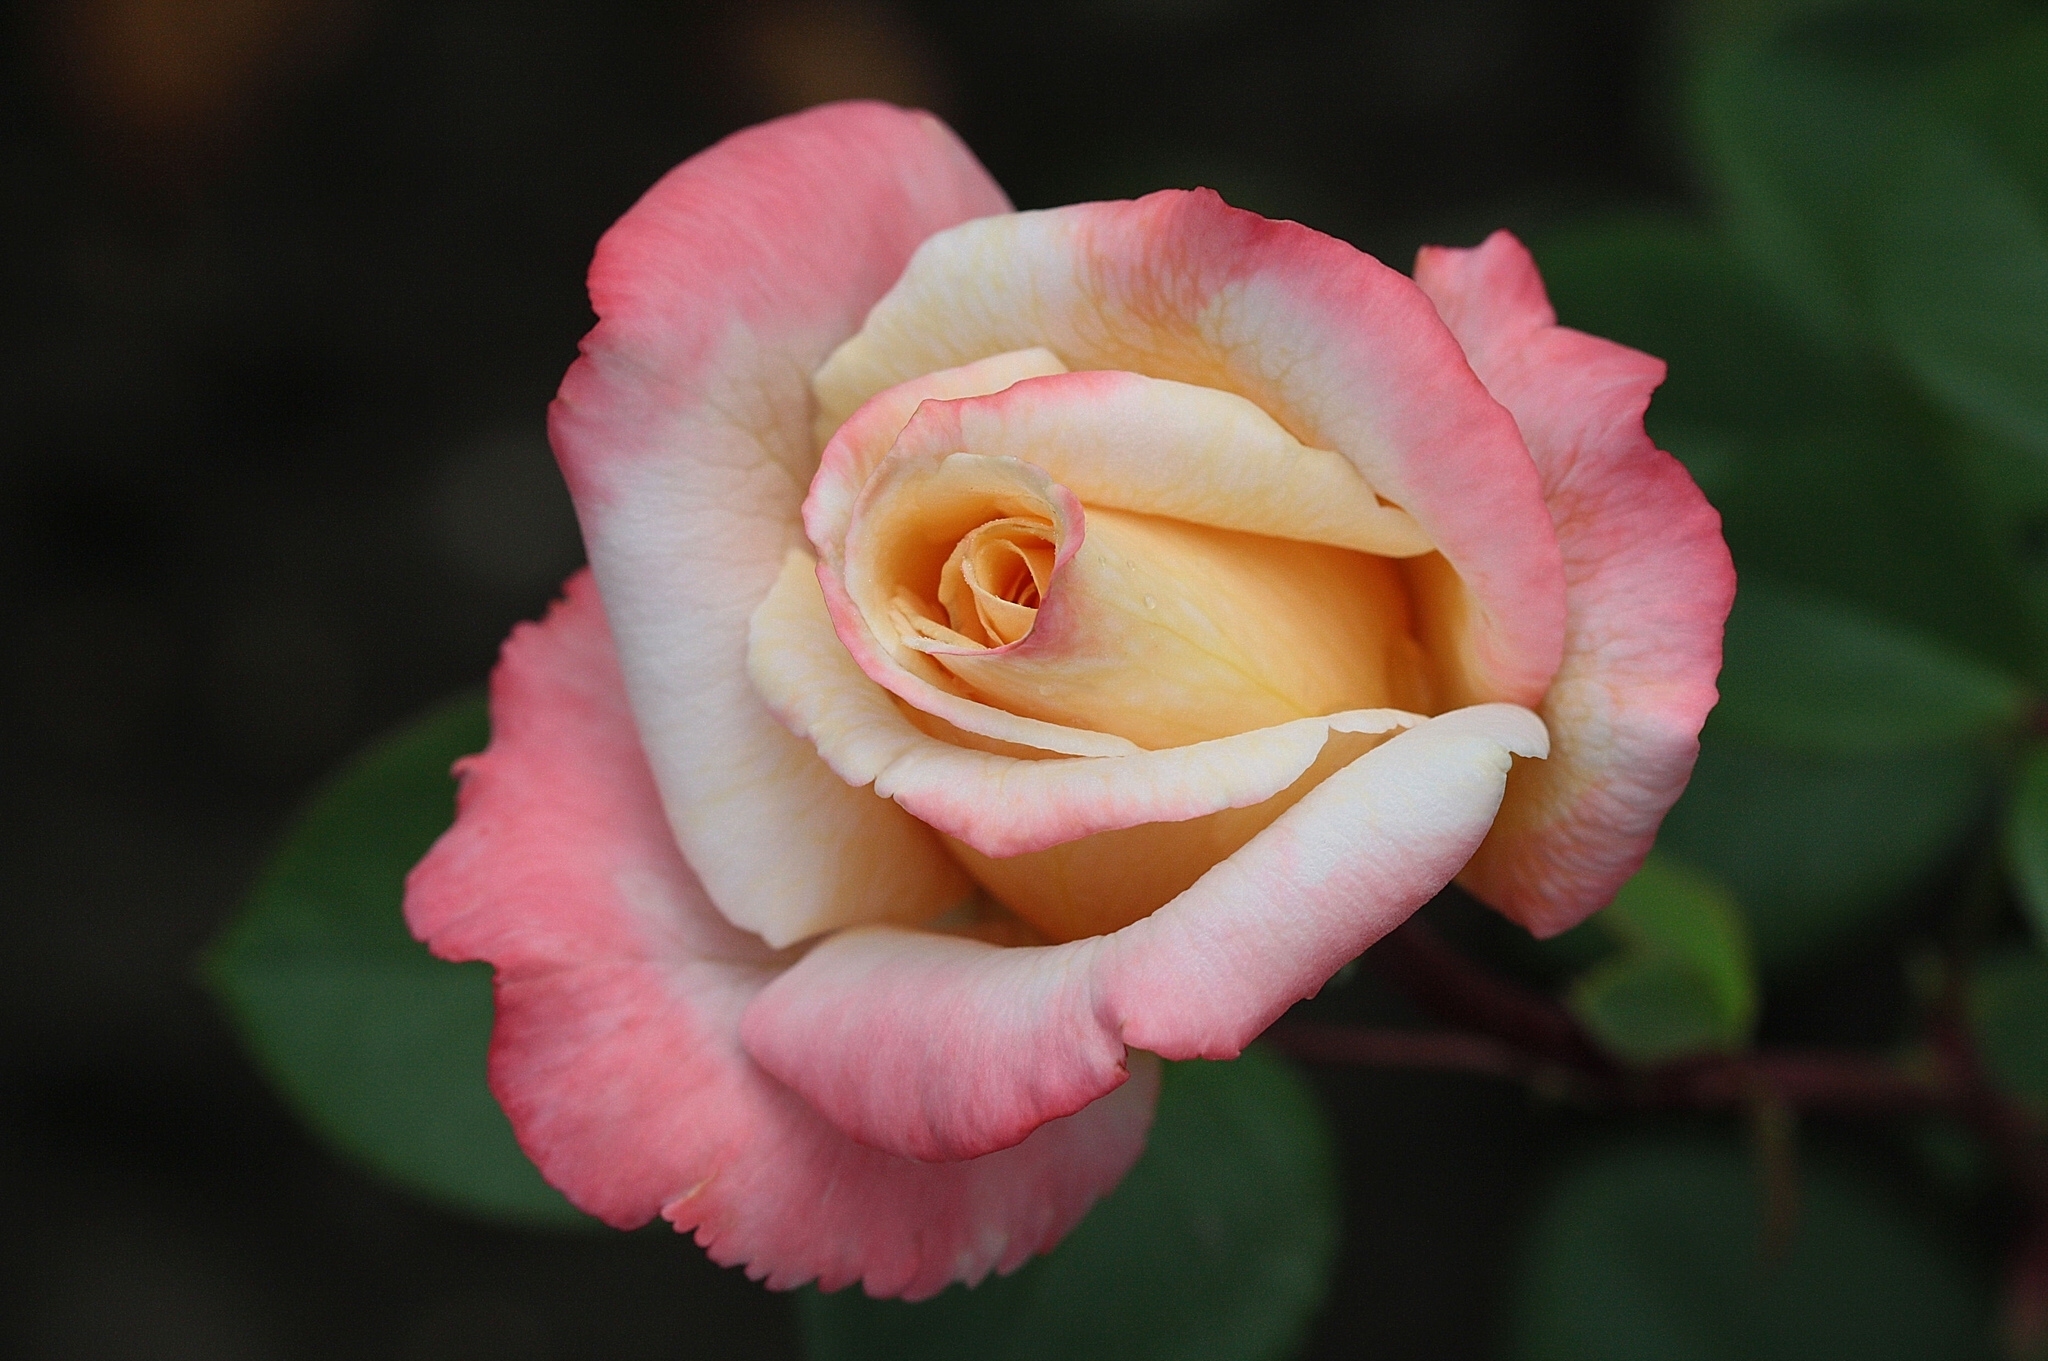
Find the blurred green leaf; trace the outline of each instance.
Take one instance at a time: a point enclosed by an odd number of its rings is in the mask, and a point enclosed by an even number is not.
[[[1992,765],[1986,754],[1965,747],[1847,757],[1790,752],[1743,743],[1710,720],[1692,782],[1664,824],[1658,848],[1703,869],[1731,891],[1748,918],[1757,960],[1766,973],[1781,972],[1883,923],[1913,887],[1927,877],[1987,806]]]
[[[1968,1011],[1973,1035],[1991,1078],[2006,1092],[2043,1114],[2048,1114],[2048,960],[2037,951],[2015,948],[1997,952],[1980,961],[1970,980]]]
[[[1601,1045],[1626,1062],[1645,1067],[1702,1052],[1732,1052],[1746,1046],[1754,1027],[1758,1002],[1756,976],[1744,921],[1732,898],[1709,877],[1654,855],[1595,920],[1622,945],[1621,951],[1578,978],[1569,992],[1570,1007]]]
[[[1931,52],[1974,42],[2007,27],[2026,11],[2012,0],[1700,0],[1688,17],[1698,35],[1717,42],[1797,41],[1848,48],[1868,55],[1925,60]]]
[[[1788,1253],[1776,1261],[1763,1258],[1762,1191],[1750,1162],[1734,1144],[1664,1139],[1614,1146],[1563,1174],[1538,1210],[1518,1268],[1510,1355],[1521,1361],[1847,1361],[1967,1361],[1990,1357],[1989,1295],[1966,1267],[1881,1194],[1825,1162],[1809,1158],[1802,1168],[1802,1213]]]
[[[2048,458],[2048,231],[2028,191],[1966,126],[1920,92],[1923,76],[1914,63],[1871,59],[1851,43],[1798,51],[1784,41],[1712,43],[1700,56],[1693,91],[1693,115],[1731,227],[1751,258],[1823,335],[1839,346],[1880,348],[1905,366],[1931,395],[1986,431]]]
[[[1714,181],[1722,217],[1748,260],[1797,308],[1815,334],[1840,347],[1853,349],[1870,339],[1854,279],[1839,242],[1861,204],[1837,198],[1843,179],[1854,183],[1875,178],[1874,149],[1867,145],[1858,93],[1846,83],[1795,66],[1790,75],[1779,69],[1792,63],[1763,42],[1726,42],[1709,45],[1700,55],[1691,90],[1691,115],[1698,143]]]
[[[1650,434],[1684,461],[1719,510],[1744,583],[1760,576],[1848,601],[2018,673],[2048,676],[2048,571],[2030,577],[2017,550],[2048,505],[2048,481],[2016,490],[2014,509],[1997,525],[1984,517],[1984,462],[1918,397],[1866,358],[1818,347],[1744,260],[1707,228],[1669,217],[1629,214],[1535,233],[1532,242],[1561,321],[1664,357],[1671,371],[1647,413]]]
[[[1908,750],[1972,741],[2018,723],[2027,694],[2017,681],[1928,639],[1836,602],[1752,578],[1744,581],[1728,624],[1718,719],[1728,731],[1750,741],[1792,749],[1849,754]]]
[[[1743,585],[1759,579],[1843,601],[2017,675],[2048,680],[2048,638],[2041,598],[2023,576],[2015,538],[1995,539],[1988,530],[1980,488],[1955,456],[1952,436],[1909,397],[1874,382],[1851,386],[1836,405],[1822,393],[1816,396],[1815,423],[1755,437],[1746,445],[1737,493],[1718,503]]]
[[[1962,131],[1922,115],[1902,117],[1885,139],[1886,174],[1875,188],[1862,244],[1873,306],[1895,352],[1934,395],[1983,430],[2048,459],[2048,230],[2029,195]]]
[[[404,875],[453,819],[452,761],[487,744],[488,720],[482,698],[468,697],[445,706],[360,756],[312,800],[263,874],[244,911],[209,951],[204,974],[260,1065],[308,1124],[336,1149],[410,1191],[486,1217],[540,1225],[592,1224],[546,1184],[520,1150],[486,1083],[485,1064],[492,1019],[490,970],[483,963],[457,966],[433,959],[407,932],[401,913]]]
[[[1697,465],[1687,432],[1718,432],[1725,439],[1745,431],[1776,430],[1804,422],[1837,379],[1828,362],[1795,327],[1775,296],[1711,227],[1672,215],[1633,213],[1580,221],[1533,233],[1529,241],[1561,323],[1641,349],[1666,361],[1669,375],[1655,396],[1648,421],[1652,435],[1686,462],[1713,500],[1729,489]]]
[[[2048,747],[2036,746],[2023,763],[2008,807],[2002,836],[2007,869],[2040,948],[2048,951]]]
[[[1324,1119],[1305,1083],[1282,1061],[1255,1048],[1234,1062],[1168,1064],[1159,1110],[1145,1153],[1130,1175],[1058,1248],[1015,1272],[914,1305],[866,1299],[856,1291],[804,1296],[802,1317],[808,1354],[816,1361],[1024,1361],[1028,1358],[1237,1361],[1289,1356],[1327,1290],[1340,1228],[1334,1153]]]
[[[1982,42],[1945,62],[1927,81],[1927,94],[1941,108],[1965,124],[2001,165],[2030,191],[2035,211],[2048,214],[2048,92],[2048,22],[2035,15],[2004,26],[1993,41]]]

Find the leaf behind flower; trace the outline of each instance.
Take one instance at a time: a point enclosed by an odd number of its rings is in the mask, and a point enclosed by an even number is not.
[[[1286,1062],[1255,1048],[1233,1062],[1168,1064],[1157,1117],[1144,1156],[1126,1179],[1057,1249],[1014,1273],[915,1304],[867,1299],[855,1290],[803,1298],[802,1319],[807,1353],[815,1361],[1022,1361],[1054,1356],[1066,1361],[1266,1361],[1290,1355],[1328,1288],[1340,1230],[1334,1148],[1323,1115],[1305,1083]]]
[[[488,720],[482,696],[467,696],[447,704],[365,752],[313,798],[260,878],[242,913],[204,958],[204,976],[254,1057],[308,1126],[337,1152],[419,1195],[485,1218],[542,1226],[593,1224],[544,1182],[521,1151],[484,1078],[492,1017],[490,968],[483,964],[454,965],[434,959],[406,930],[401,911],[405,875],[453,819],[451,763],[488,742]]]

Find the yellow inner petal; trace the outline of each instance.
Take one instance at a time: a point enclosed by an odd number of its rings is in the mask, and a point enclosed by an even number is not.
[[[950,837],[945,842],[962,866],[988,893],[1056,943],[1115,931],[1152,913],[1187,889],[1211,867],[1231,855],[1335,771],[1393,735],[1333,733],[1317,762],[1287,789],[1258,805],[1219,812],[1181,822],[1153,823],[1101,833],[1039,851],[1001,859],[989,857]]]
[[[935,439],[930,450],[904,450],[883,461],[852,511],[845,556],[849,593],[884,647],[922,678],[1007,715],[1117,736],[1151,750],[1180,746],[1348,710],[1386,708],[1432,714],[1446,697],[1419,634],[1417,586],[1402,561],[1374,552],[1082,503],[1041,468],[1016,456],[950,452]],[[1317,783],[1383,737],[1333,736],[1316,764],[1287,790],[1262,804],[1181,822],[1130,827],[1000,861],[953,844],[956,859],[991,895],[1052,940],[1066,940],[1114,930],[1159,908],[1276,818]],[[949,739],[994,750],[1013,744],[962,730]],[[939,724],[934,716],[911,713],[912,722]]]
[[[1357,551],[1218,529],[1134,513],[1088,508],[1081,548],[1054,578],[1055,530],[1050,519],[1026,515],[994,517],[961,536],[933,584],[897,583],[895,616],[899,629],[973,695],[1014,714],[1122,736],[1148,749],[1182,745],[1347,709],[1389,707],[1428,712],[1433,697],[1422,650],[1412,634],[1406,584],[1394,561]],[[935,618],[927,602],[936,599],[946,617]]]
[[[1035,517],[1011,517],[983,524],[963,537],[942,568],[937,594],[954,631],[982,646],[1003,646],[1029,635],[1051,580],[1056,549],[1052,522]]]

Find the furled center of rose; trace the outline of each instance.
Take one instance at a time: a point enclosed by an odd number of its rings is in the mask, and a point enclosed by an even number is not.
[[[1001,356],[889,393],[850,419],[828,444],[805,511],[839,636],[915,726],[945,741],[1026,758],[1176,748],[1357,710],[1437,711],[1436,677],[1419,635],[1411,560],[1431,551],[1413,519],[1379,498],[1345,457],[1304,445],[1246,399],[1228,393],[1118,372],[1062,373],[1054,357],[1038,351]],[[1377,737],[1347,729],[1294,786],[1257,804],[1178,822],[1139,825],[996,860],[954,841],[953,852],[990,893],[1056,940],[1115,929],[1169,900]]]
[[[954,632],[984,646],[1000,646],[1018,642],[1030,633],[1051,580],[1056,547],[1052,522],[1034,517],[1010,517],[977,527],[961,540],[943,567],[937,594]]]
[[[856,597],[887,601],[877,620],[884,645],[948,689],[1019,715],[1120,736],[1148,748],[1182,745],[1307,717],[1360,708],[1420,708],[1429,703],[1421,656],[1412,638],[1404,587],[1391,560],[1373,555],[1081,504],[1037,467],[1018,460],[959,454],[884,473],[883,492],[863,507],[854,533],[867,549],[866,564],[849,563]]]

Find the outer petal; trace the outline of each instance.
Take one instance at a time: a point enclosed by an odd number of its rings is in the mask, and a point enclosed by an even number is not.
[[[1499,819],[1463,878],[1475,892],[1541,936],[1565,930],[1604,905],[1641,863],[1667,810],[1685,787],[1697,754],[1697,734],[1715,700],[1723,631],[1736,580],[1717,515],[1678,462],[1654,447],[1643,431],[1642,414],[1665,369],[1660,360],[1557,325],[1532,259],[1518,241],[1502,231],[1473,250],[1424,249],[1415,278],[1434,301],[1490,390],[1513,412],[1539,467],[1564,556],[1569,611],[1564,661],[1542,709],[1555,745],[1550,761],[1514,771]]]
[[[1331,776],[1258,836],[1169,904],[1122,931],[1056,946],[1003,948],[887,927],[853,929],[827,939],[756,997],[742,1021],[747,1050],[859,1141],[918,1158],[960,1158],[1022,1144],[1044,1122],[1082,1109],[1123,1080],[1126,1045],[1171,1058],[1231,1058],[1293,1002],[1314,993],[1335,970],[1403,920],[1447,882],[1482,839],[1500,800],[1511,754],[1542,755],[1543,725],[1527,710],[1490,704],[1453,712],[1401,733]]]
[[[547,622],[515,631],[493,683],[493,743],[463,765],[459,819],[411,876],[406,907],[410,924],[444,959],[487,959],[497,967],[498,1021],[491,1052],[491,1082],[530,1157],[577,1205],[622,1228],[662,1215],[695,1234],[714,1259],[784,1288],[815,1279],[828,1290],[862,1279],[872,1294],[920,1296],[1014,1266],[1054,1243],[1128,1168],[1141,1149],[1156,1090],[1156,1064],[1133,1064],[1133,1082],[1073,1117],[1044,1125],[1012,1149],[968,1162],[924,1165],[856,1144],[747,1058],[737,1038],[742,1011],[789,960],[720,918],[675,848],[639,744],[594,586],[580,574]]]
[[[951,134],[929,116],[864,104],[827,106],[736,134],[668,174],[603,238],[590,276],[598,320],[551,411],[550,432],[574,496],[645,744],[675,833],[714,900],[730,919],[781,944],[847,921],[917,917],[944,908],[964,887],[935,838],[890,804],[846,787],[759,705],[745,675],[747,620],[800,535],[798,510],[814,466],[809,375],[898,276],[917,244],[937,230],[1008,207],[1001,193]],[[779,828],[777,855],[756,855],[736,829]]]
[[[1303,720],[1189,746],[1121,755],[1032,759],[969,747],[924,733],[864,673],[834,632],[811,561],[793,550],[783,575],[755,615],[751,664],[763,698],[791,730],[815,743],[821,756],[849,785],[871,785],[928,824],[989,856],[1008,858],[1107,831],[1158,822],[1177,822],[1263,802],[1289,787],[1316,759],[1331,732],[1380,733],[1423,723],[1424,716],[1393,709],[1363,710]]]
[[[1562,567],[1533,466],[1511,418],[1474,377],[1453,337],[1412,282],[1349,246],[1301,226],[1231,209],[1212,193],[1167,191],[1134,202],[1090,204],[975,222],[936,237],[920,249],[904,276],[813,380],[827,417],[850,415],[867,397],[918,374],[1033,346],[1048,347],[1071,369],[1119,369],[1230,391],[1249,398],[1305,444],[1346,455],[1374,490],[1407,511],[1449,562],[1470,599],[1456,659],[1462,702],[1492,699],[1534,705],[1544,693],[1561,656],[1564,617]]]

